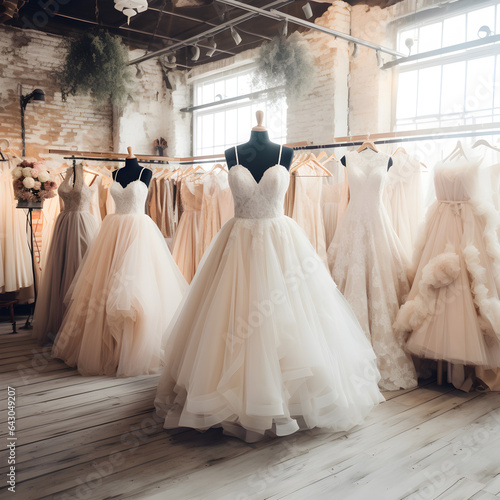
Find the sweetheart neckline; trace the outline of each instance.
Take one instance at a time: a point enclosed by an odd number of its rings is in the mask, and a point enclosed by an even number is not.
[[[118,181],[114,180],[113,179],[113,184],[116,184],[121,187],[122,190],[124,190],[128,188],[131,185],[137,182],[141,182],[146,188],[147,189],[149,189],[149,185],[148,187],[141,179],[137,179],[133,181],[132,181],[129,183],[124,187]]]
[[[236,167],[241,167],[250,174],[250,175],[254,182],[256,186],[259,186],[260,184],[263,180],[267,172],[276,167],[282,167],[289,175],[289,173],[288,169],[284,166],[280,164],[276,164],[266,169],[263,174],[260,180],[258,182],[255,178],[252,173],[248,168],[243,165],[239,164],[235,165],[229,169],[229,173]]]

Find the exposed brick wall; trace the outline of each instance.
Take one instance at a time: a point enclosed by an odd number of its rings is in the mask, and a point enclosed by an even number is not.
[[[47,153],[49,148],[73,148],[102,151],[109,151],[113,149],[112,134],[112,112],[111,105],[98,105],[88,96],[69,97],[67,102],[62,102],[60,92],[55,82],[54,73],[61,61],[62,56],[61,45],[62,39],[56,36],[34,31],[21,30],[0,26],[0,138],[7,138],[16,150],[21,151],[21,130],[19,96],[21,83],[24,96],[36,88],[42,88],[46,94],[46,103],[31,102],[26,109],[26,144],[27,156],[38,156]]]
[[[287,142],[294,142],[306,140],[318,143],[330,143],[333,137],[345,134],[347,130],[348,120],[348,86],[349,64],[349,44],[345,41],[317,31],[309,31],[304,36],[315,58],[317,73],[315,77],[315,84],[311,92],[297,101],[288,103],[287,128]],[[350,5],[340,0],[335,0],[321,18],[316,19],[316,24],[349,34],[350,28]]]

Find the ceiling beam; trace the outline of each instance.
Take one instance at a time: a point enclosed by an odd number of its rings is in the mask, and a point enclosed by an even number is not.
[[[145,31],[130,28],[113,26],[86,19],[78,18],[58,13],[53,15],[55,16],[75,21],[89,24],[102,26],[110,29],[128,31],[128,32],[140,34],[146,36],[150,36],[153,34]],[[162,35],[156,35],[156,37],[166,40],[171,41],[178,42],[182,42],[180,39],[169,37]],[[232,56],[236,53],[231,51],[216,48],[216,52],[220,52],[228,54]],[[197,44],[202,48],[210,49],[213,48],[209,45]]]
[[[223,31],[255,17],[258,14],[252,13],[246,13],[234,19],[227,21],[204,32],[177,43],[175,43],[169,47],[152,52],[151,53],[133,60],[128,63],[130,64],[135,64],[170,53],[184,46],[192,45],[200,40],[210,38]],[[277,0],[263,7],[263,9],[269,9],[275,7],[279,8],[294,2],[291,0]]]
[[[364,46],[377,51],[382,52],[398,57],[405,57],[405,54],[399,52],[389,48],[336,31],[301,19],[278,11],[275,9],[265,10],[265,8],[260,8],[249,5],[236,0],[216,0],[218,2],[245,10],[277,20],[284,20],[336,37]]]

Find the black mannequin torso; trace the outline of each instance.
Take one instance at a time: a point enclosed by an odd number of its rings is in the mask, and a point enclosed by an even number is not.
[[[266,170],[278,163],[280,151],[280,145],[271,142],[267,131],[258,131],[252,130],[250,140],[246,143],[237,146],[238,162],[236,156],[236,152],[234,147],[230,148],[225,151],[225,157],[229,169],[238,163],[247,168],[252,174],[258,183]],[[291,148],[283,147],[282,150],[280,164],[289,170],[293,158],[294,152]]]
[[[139,179],[147,185],[148,187],[152,177],[152,172],[150,169],[146,168],[143,169],[139,164],[137,158],[127,158],[125,161],[125,166],[117,170],[112,173],[113,179],[121,184],[124,188],[130,183]]]
[[[387,171],[388,170],[391,168],[391,167],[393,163],[392,157],[390,157],[388,163]],[[340,160],[342,164],[346,167],[346,159],[345,154]]]

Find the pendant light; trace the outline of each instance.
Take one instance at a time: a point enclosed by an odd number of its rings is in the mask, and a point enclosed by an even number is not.
[[[127,18],[127,24],[130,24],[130,18],[134,16],[139,13],[145,12],[148,8],[148,4],[147,0],[115,0],[115,9],[123,13]]]

